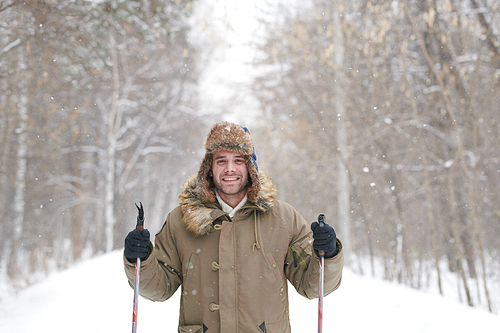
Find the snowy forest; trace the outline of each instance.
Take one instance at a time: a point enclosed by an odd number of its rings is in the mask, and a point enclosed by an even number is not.
[[[360,274],[372,275],[420,289],[435,288],[442,294],[452,294],[466,304],[499,314],[500,303],[500,153],[500,0],[400,0],[388,1],[350,0],[256,1],[256,28],[249,46],[254,50],[249,65],[253,72],[218,104],[206,103],[207,85],[202,84],[217,48],[203,35],[214,23],[207,11],[224,5],[218,1],[198,0],[100,0],[1,0],[0,7],[0,202],[2,210],[0,240],[0,295],[14,292],[83,260],[123,248],[123,238],[135,226],[136,202],[145,204],[147,228],[154,234],[161,227],[165,215],[177,205],[177,197],[186,178],[196,171],[201,160],[204,140],[210,126],[219,120],[245,119],[254,141],[260,169],[267,173],[278,187],[279,199],[289,202],[311,223],[323,212],[345,246],[347,265]],[[454,278],[455,290],[443,290],[443,280]]]

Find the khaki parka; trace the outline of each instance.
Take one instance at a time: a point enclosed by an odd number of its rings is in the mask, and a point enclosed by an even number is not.
[[[266,205],[258,205],[248,202],[231,219],[221,208],[217,202],[200,202],[195,194],[196,178],[192,177],[185,183],[180,205],[169,214],[161,230],[156,234],[154,247],[147,259],[141,262],[140,295],[152,301],[164,301],[171,297],[177,289],[181,287],[181,305],[178,332],[208,332],[235,333],[290,332],[287,279],[300,294],[310,299],[318,297],[319,259],[312,247],[313,239],[309,223],[289,204],[275,199],[271,181],[262,172],[260,176],[263,184],[259,198]],[[324,292],[326,296],[340,286],[343,264],[342,244],[337,240],[339,251],[336,256],[325,260],[325,275]],[[124,258],[125,269],[130,285],[134,283],[134,265]],[[199,235],[192,231],[194,222],[209,231]]]

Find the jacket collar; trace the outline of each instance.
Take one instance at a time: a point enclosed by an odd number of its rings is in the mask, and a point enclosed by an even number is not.
[[[216,192],[216,196],[217,200],[221,207],[223,211],[229,215],[232,218],[237,210],[243,207],[247,201],[247,195],[244,196],[244,197],[237,206],[233,208],[226,203],[220,196],[217,190]]]

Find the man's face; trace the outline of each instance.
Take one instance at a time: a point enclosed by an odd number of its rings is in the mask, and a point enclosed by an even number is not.
[[[243,199],[247,191],[248,172],[245,160],[245,156],[240,154],[224,150],[213,153],[212,174],[215,186],[219,194],[224,201],[231,206],[234,207]],[[237,203],[233,206],[231,205]]]

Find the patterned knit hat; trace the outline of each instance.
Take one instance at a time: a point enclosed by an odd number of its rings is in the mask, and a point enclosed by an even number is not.
[[[202,200],[208,202],[215,202],[216,198],[213,178],[209,175],[212,168],[213,154],[218,151],[225,150],[237,153],[244,155],[251,184],[247,192],[247,199],[251,202],[257,202],[259,192],[261,188],[261,183],[254,149],[250,133],[247,128],[228,122],[222,122],[214,125],[211,129],[206,139],[205,146],[206,153],[201,163],[197,176],[197,190]]]

